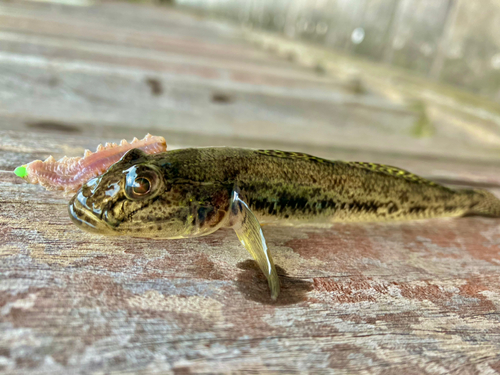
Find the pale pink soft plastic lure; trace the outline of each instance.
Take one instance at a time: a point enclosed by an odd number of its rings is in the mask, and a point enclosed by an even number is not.
[[[95,153],[86,150],[83,157],[64,157],[57,161],[51,156],[44,161],[36,160],[27,164],[17,168],[15,172],[18,176],[24,178],[28,183],[35,184],[39,184],[48,190],[63,190],[67,193],[73,193],[79,190],[85,182],[104,173],[111,165],[115,163],[128,151],[135,148],[138,148],[149,154],[153,154],[166,151],[166,143],[165,138],[148,134],[141,140],[134,138],[130,144],[126,140],[122,140],[120,144],[112,143],[106,143],[105,146],[99,145]]]

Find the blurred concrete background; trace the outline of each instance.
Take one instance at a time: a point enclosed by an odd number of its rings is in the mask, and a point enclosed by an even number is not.
[[[336,50],[418,72],[434,80],[458,86],[500,102],[500,2],[496,0],[469,1],[463,0],[283,0],[276,1],[257,0],[177,0],[178,4],[188,6],[212,15],[222,15],[234,20],[248,28],[275,31],[283,34],[290,38],[316,43]]]

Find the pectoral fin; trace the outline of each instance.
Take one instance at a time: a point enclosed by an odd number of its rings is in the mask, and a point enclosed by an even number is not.
[[[261,227],[257,219],[248,206],[239,196],[237,192],[233,191],[230,210],[230,222],[240,241],[246,249],[253,257],[266,277],[271,291],[271,299],[276,300],[280,291],[280,286],[279,279],[273,261],[266,244]]]

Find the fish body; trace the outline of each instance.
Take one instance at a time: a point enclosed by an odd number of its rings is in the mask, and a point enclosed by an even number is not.
[[[489,192],[471,189],[455,190],[437,184],[395,167],[369,163],[332,161],[301,153],[270,150],[257,150],[221,147],[217,148],[190,148],[149,155],[137,149],[132,149],[102,175],[87,182],[71,200],[69,206],[70,216],[77,225],[86,230],[105,235],[125,235],[137,237],[182,238],[207,235],[224,226],[233,227],[245,248],[252,254],[267,277],[274,299],[279,291],[279,282],[259,223],[288,224],[402,220],[460,216],[471,214],[500,216],[500,201]]]

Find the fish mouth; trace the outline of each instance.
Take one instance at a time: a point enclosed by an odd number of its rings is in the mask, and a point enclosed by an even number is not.
[[[99,234],[105,234],[110,235],[114,234],[113,228],[109,224],[102,220],[100,216],[93,212],[86,204],[86,199],[80,191],[71,198],[68,207],[68,212],[72,221],[80,228],[86,231]]]

